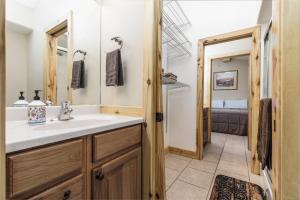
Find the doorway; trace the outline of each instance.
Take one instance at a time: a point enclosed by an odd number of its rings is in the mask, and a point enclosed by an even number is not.
[[[208,58],[207,73],[208,75],[206,80],[205,78],[204,86],[206,90],[206,93],[204,97],[204,114],[206,111],[207,119],[207,134],[206,138],[208,143],[211,143],[211,132],[228,132],[229,130],[221,130],[225,128],[224,127],[216,125],[217,126],[214,130],[212,126],[213,122],[212,110],[214,107],[218,109],[222,108],[235,109],[247,109],[247,115],[244,117],[244,113],[240,113],[242,118],[248,119],[243,121],[243,123],[235,122],[233,124],[237,126],[226,127],[234,134],[239,135],[250,136],[247,134],[251,132],[251,109],[248,110],[249,100],[248,100],[251,95],[251,83],[250,79],[251,71],[251,52],[247,50],[236,52],[213,56]],[[218,75],[220,79],[221,77],[227,75],[233,78],[232,86],[228,86],[220,83],[221,86],[218,85]],[[248,141],[247,147],[250,151],[251,145],[251,140],[246,140]],[[222,118],[227,118],[226,116],[222,115]],[[226,105],[226,101],[228,105]]]
[[[72,12],[70,12],[68,16],[57,23],[51,27],[49,29],[46,33],[46,50],[45,59],[44,82],[44,88],[45,100],[50,101],[54,105],[58,105],[62,99],[72,102],[72,91],[71,87],[72,73],[72,62],[73,58],[72,51],[73,53],[72,42]],[[58,88],[58,85],[63,86]]]
[[[258,126],[258,122],[260,94],[260,38],[260,27],[255,27],[232,32],[206,38],[199,40],[198,45],[198,52],[199,56],[198,61],[198,67],[197,90],[197,115],[196,119],[197,129],[197,147],[196,153],[198,159],[203,159],[203,124],[204,117],[203,112],[204,101],[210,102],[211,96],[209,95],[205,95],[204,91],[205,57],[205,47],[212,45],[217,44],[238,40],[246,38],[251,38],[252,42],[250,57],[250,88],[251,94],[249,97],[249,138],[251,150],[251,172],[255,174],[260,174],[260,168],[256,148],[257,142],[257,134]],[[211,117],[211,103],[208,107],[208,112]],[[209,83],[208,85],[211,85],[211,77],[207,79]],[[211,128],[209,128],[208,135],[211,135]]]

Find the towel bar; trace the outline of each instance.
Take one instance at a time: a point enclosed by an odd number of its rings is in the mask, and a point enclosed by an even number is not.
[[[87,53],[87,52],[80,50],[76,50],[73,55],[73,60],[75,56],[77,53],[83,54],[84,58],[83,56],[83,60],[85,60]]]
[[[121,50],[123,46],[123,39],[122,41],[121,37],[117,36],[118,37],[114,37],[110,39],[118,43],[119,46],[120,44],[120,48],[119,49]]]

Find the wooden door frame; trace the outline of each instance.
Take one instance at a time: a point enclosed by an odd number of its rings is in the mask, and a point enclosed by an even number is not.
[[[272,177],[273,199],[277,200],[294,199],[300,199],[299,186],[300,188],[300,155],[299,146],[300,137],[299,133],[300,105],[300,67],[300,44],[299,40],[300,36],[300,1],[296,0],[273,0],[272,25],[272,69],[273,73],[272,90],[272,116],[273,120],[272,157]]]
[[[255,26],[257,27],[253,27],[241,30],[231,32],[206,38],[198,40],[198,57],[197,80],[197,102],[196,131],[196,154],[198,159],[202,159],[203,155],[203,122],[204,88],[204,82],[205,52],[205,46],[227,42],[247,38],[252,38],[251,61],[251,80],[252,90],[251,92],[253,101],[251,102],[252,114],[251,120],[252,124],[251,131],[251,145],[253,150],[251,153],[251,172],[255,174],[260,174],[260,164],[258,160],[257,149],[256,151],[257,141],[258,119],[259,112],[260,90],[260,26]]]
[[[5,161],[6,157],[5,144],[6,144],[5,139],[5,114],[6,102],[5,98],[6,98],[5,92],[6,88],[6,84],[5,80],[6,80],[5,76],[6,78],[5,51],[5,0],[0,0],[0,199],[5,199],[6,191],[6,180],[6,171],[5,173],[6,166]]]
[[[143,185],[145,186],[149,185],[149,188],[144,188],[144,198],[157,199],[166,199],[165,184],[164,148],[163,121],[157,121],[156,119],[157,113],[163,113],[162,88],[162,76],[161,78],[162,68],[161,56],[162,48],[162,14],[163,4],[162,0],[145,0],[145,28],[144,51],[143,84],[143,88],[144,104],[143,102],[145,124],[144,131],[144,149],[145,151],[143,155],[144,164],[149,164],[143,168],[147,171],[145,175]],[[148,196],[150,191],[150,197]]]
[[[208,92],[204,97],[204,105],[205,103],[207,108],[208,106],[208,142],[211,143],[211,135],[212,113],[212,97],[213,83],[212,62],[217,59],[221,59],[237,57],[242,56],[249,56],[249,71],[248,75],[249,81],[248,85],[249,87],[249,93],[248,91],[249,100],[250,102],[251,93],[252,89],[250,79],[251,81],[250,75],[251,77],[251,61],[250,63],[251,57],[251,51],[247,50],[245,51],[241,51],[230,53],[218,55],[215,55],[208,58],[208,64],[207,69],[209,72],[208,78],[207,79],[208,81],[204,86]],[[248,112],[248,133],[251,133],[251,118],[252,114],[251,113],[251,109],[249,109]],[[251,144],[251,140],[248,140],[249,147]],[[248,135],[248,138],[251,138],[251,135]]]
[[[72,98],[72,91],[71,87],[72,75],[73,50],[73,32],[72,27],[73,13],[71,10],[68,15],[64,18],[60,19],[57,23],[54,24],[45,31],[45,47],[46,51],[44,57],[44,100],[50,100],[54,105],[58,105],[57,98],[57,77],[56,73],[57,69],[57,37],[61,35],[65,32],[69,33],[68,34],[67,60],[68,84],[68,100],[72,103],[73,99]]]

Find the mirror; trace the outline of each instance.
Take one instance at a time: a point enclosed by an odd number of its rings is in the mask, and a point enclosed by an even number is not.
[[[6,74],[7,79],[6,84],[6,101],[7,106],[13,106],[20,96],[20,91],[24,92],[23,96],[30,103],[33,99],[35,90],[41,90],[39,95],[43,101],[50,101],[55,105],[60,105],[61,101],[70,100],[74,105],[82,104],[87,104],[91,105],[100,104],[100,47],[101,7],[100,0],[21,0],[7,0],[6,5]]]
[[[65,33],[59,36],[58,35],[57,42],[58,45],[57,50],[57,76],[57,102],[61,102],[67,99],[68,99],[68,92],[69,88],[68,81],[68,34]]]

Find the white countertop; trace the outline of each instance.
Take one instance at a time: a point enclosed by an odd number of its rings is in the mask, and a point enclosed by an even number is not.
[[[75,115],[73,120],[65,121],[52,121],[48,118],[46,124],[36,125],[29,125],[26,120],[18,121],[6,121],[6,153],[10,153],[30,148],[52,143],[88,135],[124,127],[133,125],[138,124],[143,122],[143,118],[136,117],[120,116],[101,114],[89,114],[85,115]]]

